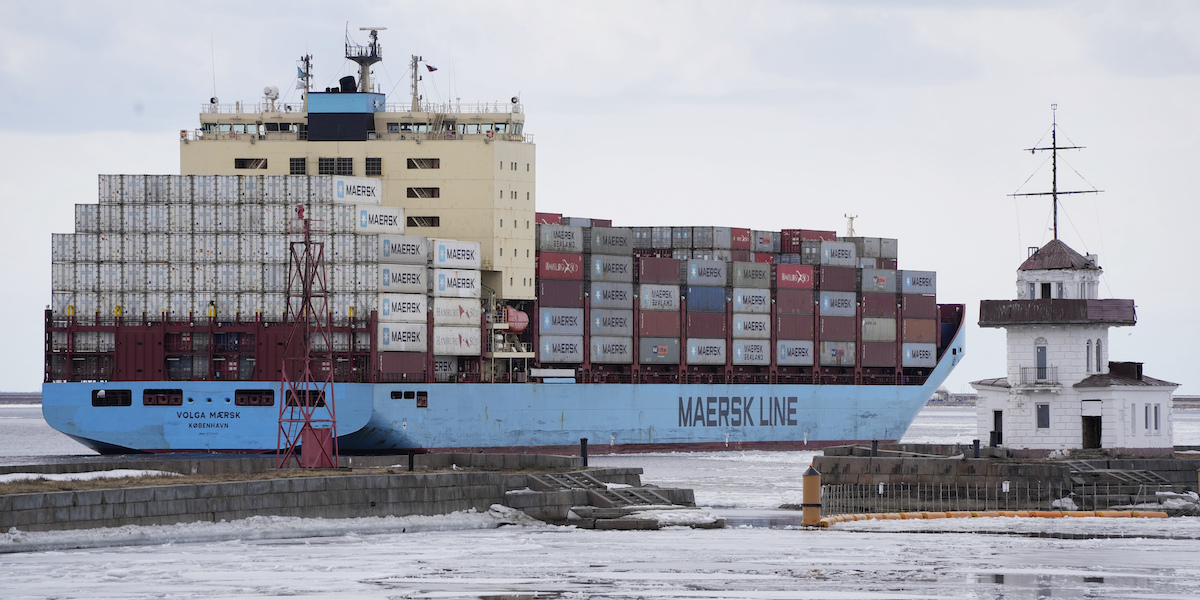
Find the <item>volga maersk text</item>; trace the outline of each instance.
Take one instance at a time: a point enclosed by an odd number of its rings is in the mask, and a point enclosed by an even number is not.
[[[499,103],[437,105],[421,102],[416,76],[407,102],[393,105],[371,85],[370,66],[383,55],[374,30],[367,45],[345,45],[360,72],[323,91],[311,91],[312,64],[308,56],[298,63],[304,93],[291,103],[268,85],[259,104],[206,102],[198,129],[180,131],[181,175],[100,175],[98,203],[77,204],[74,233],[54,234],[52,306],[46,313],[44,416],[50,425],[100,452],[264,452],[277,450],[282,423],[301,405],[328,411],[341,452],[460,451],[574,452],[583,437],[599,452],[728,449],[804,449],[857,441],[896,440],[964,355],[963,306],[936,304],[936,273],[899,269],[896,239],[844,236],[821,230],[760,231],[727,227],[614,227],[611,221],[536,212],[534,151],[519,98]],[[409,68],[417,74],[424,61],[414,55]]]

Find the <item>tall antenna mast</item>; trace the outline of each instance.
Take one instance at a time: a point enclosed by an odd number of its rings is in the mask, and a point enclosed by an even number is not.
[[[359,92],[371,92],[371,81],[370,66],[382,60],[381,49],[378,43],[378,31],[386,30],[386,27],[359,27],[360,31],[369,31],[370,43],[366,46],[352,45],[347,34],[346,45],[346,58],[355,62],[359,65]]]
[[[1024,149],[1032,153],[1048,150],[1052,152],[1052,188],[1050,192],[1021,193],[1010,194],[1010,196],[1041,196],[1048,195],[1052,196],[1053,224],[1054,239],[1058,240],[1058,194],[1100,193],[1104,190],[1059,191],[1057,187],[1057,154],[1058,150],[1084,149],[1080,146],[1058,147],[1056,140],[1056,132],[1057,128],[1056,115],[1057,104],[1051,104],[1052,114],[1052,143],[1050,147],[1039,147]]]
[[[857,217],[857,215],[853,215],[846,213],[848,214],[844,214],[844,217],[847,218],[848,223],[847,228],[847,237],[855,237],[853,225],[854,221]]]
[[[418,83],[421,78],[419,72],[419,64],[424,58],[413,54],[411,57],[411,71],[412,75],[411,92],[411,112],[419,112],[420,108],[419,106]]]

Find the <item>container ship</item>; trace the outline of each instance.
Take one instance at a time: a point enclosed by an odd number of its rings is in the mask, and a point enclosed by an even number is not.
[[[201,106],[199,129],[180,131],[180,175],[100,175],[97,203],[76,204],[74,232],[52,235],[52,301],[45,313],[43,412],[49,425],[99,452],[267,452],[277,450],[288,411],[299,405],[328,406],[338,446],[352,452],[443,451],[574,452],[584,438],[599,452],[741,449],[814,449],[833,444],[896,440],[964,355],[963,305],[937,303],[934,271],[900,269],[895,238],[839,237],[832,231],[799,228],[768,231],[712,226],[640,226],[535,211],[535,148],[519,98],[497,103],[439,105],[423,101],[418,91],[423,59],[411,57],[412,96],[394,105],[372,85],[370,67],[383,57],[376,30],[366,46],[346,42],[346,57],[360,68],[333,88],[311,91],[311,57],[298,61],[302,98],[290,105],[269,85],[257,104],[207,102]]]

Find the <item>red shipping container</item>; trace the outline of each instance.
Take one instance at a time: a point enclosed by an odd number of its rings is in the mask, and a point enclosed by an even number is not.
[[[863,367],[876,367],[895,368],[897,365],[897,344],[889,342],[863,342],[858,345],[860,356],[859,361],[859,365]]]
[[[749,251],[752,247],[751,229],[731,228],[731,250],[742,250]],[[744,259],[737,259],[735,256],[735,260],[746,260]]]
[[[897,295],[884,293],[862,293],[862,317],[874,317],[895,318],[897,315]]]
[[[837,236],[835,231],[809,230],[800,230],[800,239],[806,241],[837,241]]]
[[[591,223],[592,227],[612,228],[612,219],[596,219],[592,218]]]
[[[858,319],[854,317],[820,317],[820,339],[822,342],[831,341],[855,341],[858,333]]]
[[[814,315],[813,292],[810,290],[790,289],[780,289],[776,291],[776,310],[779,315]]]
[[[725,338],[727,329],[726,316],[724,313],[687,313],[687,324],[686,337],[693,338]]]
[[[760,263],[775,264],[776,260],[776,255],[769,253],[752,253],[753,262]]]
[[[733,261],[744,262],[752,262],[752,253],[747,250],[731,250],[731,257]]]
[[[825,291],[833,291],[856,292],[858,287],[858,269],[851,267],[842,267],[822,266],[817,269],[817,275],[818,289]]]
[[[881,258],[877,260],[877,264],[878,268],[882,269],[886,269],[893,270],[897,269],[897,259],[885,259]]]
[[[419,374],[424,373],[426,354],[421,352],[379,352],[380,362],[380,372],[388,374]]]
[[[814,331],[814,321],[812,315],[788,315],[780,314],[776,316],[776,340],[812,340]]]
[[[814,289],[814,267],[811,265],[800,265],[780,264],[775,266],[775,286],[779,289]]]
[[[672,258],[661,258],[642,257],[638,258],[637,273],[639,283],[672,284],[678,285],[681,281],[680,270],[680,261]],[[671,336],[659,336],[663,337],[673,337]]]
[[[584,286],[584,281],[571,281],[539,279],[537,285],[539,306],[544,307],[573,308],[583,308],[584,304],[583,296]]]
[[[639,337],[661,337],[676,338],[680,337],[680,313],[667,311],[640,311],[638,321]]]
[[[800,229],[784,229],[780,231],[781,241],[781,247],[780,249],[782,253],[800,253],[801,244],[802,238]]]
[[[914,319],[906,318],[902,320],[902,342],[907,343],[937,343],[938,323],[936,319]]]
[[[936,296],[910,295],[902,295],[902,316],[906,319],[937,319],[938,315],[937,311]]]
[[[546,213],[537,212],[535,214],[536,224],[562,225],[562,214]]]
[[[538,252],[536,256],[537,268],[537,275],[539,279],[549,279],[582,281],[584,273],[582,254],[566,253]]]

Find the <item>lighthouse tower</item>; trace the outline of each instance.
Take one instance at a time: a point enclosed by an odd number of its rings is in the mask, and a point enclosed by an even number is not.
[[[1040,457],[1080,450],[1099,450],[1115,456],[1173,456],[1171,420],[1171,394],[1179,385],[1142,375],[1142,362],[1115,362],[1109,359],[1109,328],[1137,324],[1133,299],[1098,299],[1098,281],[1102,272],[1095,255],[1081,255],[1056,238],[1039,249],[1032,248],[1028,259],[1018,268],[1016,300],[981,300],[979,326],[1005,328],[1007,340],[1007,376],[972,382],[981,397],[977,405],[978,432],[994,446],[1003,446],[1014,456]]]

